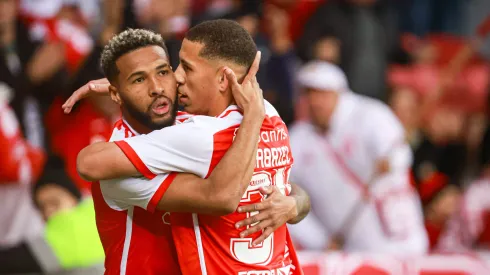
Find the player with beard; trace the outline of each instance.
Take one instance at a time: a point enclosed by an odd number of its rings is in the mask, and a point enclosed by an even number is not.
[[[229,88],[238,86],[234,72],[246,86],[249,78],[245,75],[252,64],[256,51],[256,46],[246,31],[235,22],[227,20],[213,20],[195,26],[186,34],[180,54],[181,63],[175,74],[179,85],[180,101],[188,111],[202,115],[191,117],[181,124],[114,143],[98,143],[85,148],[80,154],[78,168],[82,175],[99,180],[127,176],[143,175],[149,179],[172,172],[190,172],[207,179],[220,160],[241,131],[237,131],[243,117]],[[240,201],[240,208],[230,215],[219,217],[204,215],[171,215],[173,236],[178,252],[180,265],[184,274],[254,274],[258,272],[283,274],[302,274],[285,224],[279,226],[268,224],[268,213],[242,213],[270,209],[264,200],[263,187],[272,187],[287,196],[292,191],[288,179],[293,161],[286,126],[269,102],[265,102],[266,116],[261,129],[254,174],[249,186]],[[243,238],[250,228],[255,233],[249,238]],[[293,206],[294,216],[298,216],[298,208]],[[247,225],[246,233],[240,231],[242,225]],[[238,222],[245,218],[246,222]]]
[[[92,187],[98,231],[106,254],[106,274],[181,274],[170,229],[169,211],[182,211],[208,213],[219,215],[233,212],[252,175],[260,127],[264,117],[262,92],[253,79],[258,67],[258,58],[256,64],[250,71],[250,80],[242,85],[236,84],[233,94],[237,102],[243,109],[245,116],[235,142],[213,173],[206,179],[190,174],[164,174],[153,177],[149,180],[134,178],[107,180],[94,183]],[[161,36],[147,30],[128,30],[113,38],[105,48],[101,58],[104,71],[111,83],[110,92],[112,99],[121,106],[123,117],[114,127],[111,141],[118,141],[141,134],[145,134],[174,124],[177,111],[176,81],[169,65],[167,51]],[[189,115],[181,114],[177,120],[186,119]]]

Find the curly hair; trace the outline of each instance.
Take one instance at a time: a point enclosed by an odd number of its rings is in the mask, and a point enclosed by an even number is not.
[[[138,49],[149,46],[158,46],[163,48],[168,58],[168,51],[164,40],[161,35],[149,30],[141,29],[127,29],[113,37],[104,48],[101,55],[100,64],[105,75],[111,82],[116,78],[119,73],[116,62],[121,56]]]
[[[223,19],[217,19],[203,22],[191,28],[187,33],[185,37],[187,40],[200,43],[204,45],[199,54],[202,57],[209,59],[221,59],[233,62],[240,66],[250,67],[254,60],[257,50],[257,48],[250,34],[240,25],[235,21]]]

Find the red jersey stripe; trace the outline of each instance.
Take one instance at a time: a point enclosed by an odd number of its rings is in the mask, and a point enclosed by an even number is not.
[[[165,179],[156,192],[151,199],[147,207],[147,211],[151,213],[155,212],[156,207],[168,188],[171,184],[177,175],[177,173],[173,172],[172,171]]]
[[[151,172],[143,162],[132,148],[132,147],[128,145],[126,141],[120,140],[122,141],[115,141],[115,143],[124,153],[137,169],[142,175],[149,179],[153,179],[156,175]]]

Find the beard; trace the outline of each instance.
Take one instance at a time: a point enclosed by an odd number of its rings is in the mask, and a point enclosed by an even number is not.
[[[166,119],[159,122],[154,122],[149,114],[151,112],[152,104],[147,108],[146,112],[139,111],[137,107],[130,101],[122,98],[124,103],[124,107],[131,117],[137,121],[137,122],[151,130],[159,130],[166,127],[174,125],[175,120],[178,109],[176,105],[177,103],[177,94],[172,102],[169,98],[164,96],[171,104],[169,111],[170,117]]]

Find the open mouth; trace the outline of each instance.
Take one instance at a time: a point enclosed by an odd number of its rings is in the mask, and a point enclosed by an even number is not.
[[[170,109],[170,105],[168,101],[169,100],[156,100],[152,105],[152,110],[155,114],[159,115],[163,115],[167,113],[168,113],[169,109]]]

